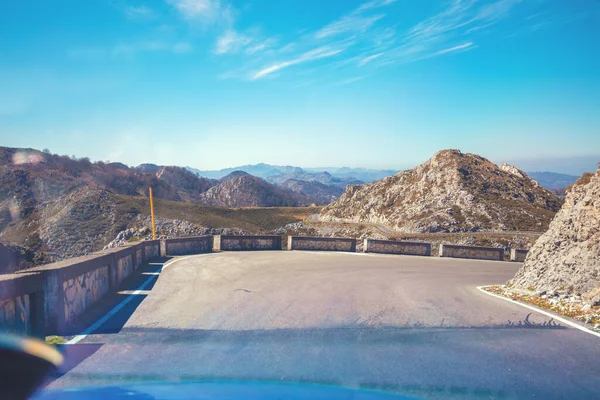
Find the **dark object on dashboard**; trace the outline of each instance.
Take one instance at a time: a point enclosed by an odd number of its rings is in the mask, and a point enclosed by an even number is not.
[[[0,334],[0,399],[11,400],[21,400],[26,399],[43,383],[45,378],[63,362],[63,356],[54,348],[37,339],[21,337],[5,334]]]

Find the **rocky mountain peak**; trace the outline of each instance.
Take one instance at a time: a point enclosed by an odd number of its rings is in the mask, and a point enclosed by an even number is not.
[[[417,232],[492,230],[544,230],[560,207],[561,201],[550,192],[542,188],[526,176],[521,177],[505,170],[481,156],[451,149],[438,152],[428,161],[412,169],[400,172],[393,176],[369,184],[348,186],[341,197],[322,210],[322,217],[325,221],[376,223],[392,227],[397,230],[408,233]]]
[[[235,171],[234,171],[223,177],[218,180],[221,182],[226,182],[231,180],[237,178],[244,176],[251,176],[247,172],[239,170]]]
[[[465,156],[460,150],[456,149],[447,149],[436,152],[433,157],[429,161],[432,166],[436,166],[442,164],[455,161],[459,158]]]
[[[504,171],[512,174],[516,176],[521,178],[525,178],[527,176],[525,172],[517,168],[516,167],[506,163],[505,163],[500,166],[500,169]]]
[[[260,178],[247,174],[245,174],[221,183],[211,188],[200,196],[200,203],[206,205],[231,207],[282,206],[296,206],[298,202],[291,192],[280,188],[267,182]]]

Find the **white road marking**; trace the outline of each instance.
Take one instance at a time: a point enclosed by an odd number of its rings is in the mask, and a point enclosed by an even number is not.
[[[584,332],[595,336],[600,338],[600,333],[596,332],[578,324],[558,316],[555,314],[545,311],[533,306],[493,293],[489,292],[483,289],[492,286],[480,286],[476,288],[486,294],[521,306],[545,315],[570,326]]]
[[[156,278],[155,275],[159,275],[159,272],[155,272],[134,291],[130,294],[120,303],[109,312],[85,330],[82,334],[74,336],[74,337],[65,343],[71,345],[76,344],[91,334],[99,328],[122,309],[138,295],[142,293],[149,284]],[[160,271],[162,271],[169,266],[176,262],[190,258],[200,256],[198,255],[191,255],[171,260],[164,264]],[[160,265],[160,263],[149,263],[149,265]]]

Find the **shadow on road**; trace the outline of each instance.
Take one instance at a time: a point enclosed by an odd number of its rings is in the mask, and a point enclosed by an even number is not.
[[[557,358],[566,344],[577,338],[578,331],[570,330],[571,334],[554,334],[568,330],[549,320],[533,324],[526,314],[521,321],[483,326],[449,326],[363,327],[354,325],[324,328],[251,330],[220,330],[126,327],[117,334],[97,338],[104,341],[103,347],[86,362],[63,376],[56,387],[137,382],[219,380],[273,380],[340,385],[384,390],[432,398],[518,398],[529,397],[552,398],[559,389],[575,395],[570,398],[590,398],[593,389],[598,387],[600,372],[592,351],[594,343],[570,350],[572,354],[560,363],[548,362]],[[563,375],[565,369],[574,371],[575,381],[566,384]]]
[[[64,362],[54,373],[47,377],[45,386],[49,384],[63,376],[76,367],[82,362],[97,352],[102,346],[102,344],[75,344],[73,345],[68,345],[62,346],[61,351],[64,357]]]
[[[118,333],[123,327],[135,311],[147,296],[148,292],[152,290],[162,270],[165,263],[173,258],[164,257],[142,265],[129,277],[124,280],[121,284],[118,291],[109,295],[104,299],[90,308],[66,331],[64,336],[72,336],[81,334],[116,307],[119,307],[124,300],[128,302],[98,328],[92,333],[97,334],[103,334]]]
[[[523,330],[565,330],[569,328],[555,323],[552,319],[539,323],[527,322],[529,315],[523,320],[516,322],[509,321],[505,324],[492,324],[480,326],[438,326],[426,325],[417,323],[409,326],[388,326],[366,327],[353,325],[324,328],[282,329],[250,330],[212,330],[192,329],[144,328],[133,327],[123,329],[119,334],[106,339],[112,344],[125,343],[139,343],[142,337],[144,345],[155,343],[166,345],[173,343],[191,343],[199,345],[206,341],[211,342],[215,340],[222,344],[243,344],[246,340],[251,339],[253,343],[261,342],[286,344],[292,341],[310,339],[311,342],[330,343],[366,342],[370,343],[385,342],[389,343],[398,342],[411,342],[417,340],[423,343],[431,339],[423,333],[438,334],[464,332],[495,332],[504,331],[508,334]]]

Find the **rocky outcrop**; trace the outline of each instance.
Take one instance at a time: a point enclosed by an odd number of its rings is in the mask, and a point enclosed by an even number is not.
[[[505,163],[504,162],[499,168],[504,171],[512,174],[520,178],[525,178],[527,175],[521,170],[509,164]]]
[[[298,168],[289,172],[267,177],[267,180],[271,183],[278,185],[282,185],[286,180],[294,180],[320,183],[324,185],[337,187],[343,189],[349,184],[362,184],[364,182],[351,177],[344,178],[336,177],[325,171],[319,172],[308,172]]]
[[[222,228],[218,229],[199,226],[188,221],[176,220],[158,217],[155,220],[155,226],[157,234],[157,238],[166,239],[193,236],[216,235],[248,235],[249,233],[241,229],[233,228]],[[151,220],[150,216],[143,216],[139,215],[132,223],[133,227],[123,230],[116,235],[115,239],[105,246],[104,250],[123,246],[133,241],[146,240],[152,239]]]
[[[586,174],[573,185],[568,192],[565,203],[552,222],[547,232],[539,238],[529,253],[523,266],[509,283],[515,287],[533,290],[540,292],[565,292],[573,294],[581,294],[584,298],[592,299],[600,305],[600,169],[594,174]]]
[[[39,212],[38,227],[36,234],[39,238],[40,244],[38,251],[43,251],[53,260],[59,260],[89,254],[98,250],[100,243],[105,243],[119,231],[122,226],[127,224],[126,217],[118,212],[117,199],[113,193],[105,190],[82,188],[51,202],[47,203]]]
[[[148,196],[148,187],[153,187],[154,197],[177,201],[196,202],[198,196],[216,184],[217,181],[199,177],[184,168],[169,166],[163,167],[150,164],[143,164],[136,168],[131,168],[121,163],[90,162],[87,158],[78,159],[41,152],[31,149],[25,149],[0,147],[0,230],[5,226],[8,220],[7,210],[12,207],[22,215],[28,214],[43,202],[51,201],[73,190],[84,187],[91,189],[105,189],[117,194]]]
[[[213,187],[199,196],[199,203],[210,206],[233,207],[262,207],[285,206],[296,206],[300,203],[295,195],[291,192],[270,184],[262,179],[251,175],[242,175]]]
[[[238,177],[244,176],[251,175],[243,171],[234,171],[219,179],[218,180],[220,183],[227,182],[233,179],[240,178]]]
[[[462,153],[458,150],[445,150],[439,152],[426,162],[414,168],[376,182],[360,185],[349,185],[341,197],[322,210],[320,217],[321,221],[366,223],[382,224],[404,233],[425,232],[449,232],[489,230],[510,230],[545,231],[562,204],[558,198],[531,179],[523,172],[511,166],[500,167],[486,159],[474,154]]]
[[[175,200],[187,202],[198,203],[201,194],[205,192],[218,183],[215,180],[199,177],[184,168],[172,166],[161,167],[156,173],[156,177],[161,181],[169,185],[174,193],[170,197],[162,196],[165,198],[172,198]]]
[[[330,185],[326,185],[316,181],[307,181],[292,179],[288,179],[281,184],[280,186],[297,194],[303,198],[305,204],[326,205],[337,199],[344,191],[344,189],[338,186]]]

